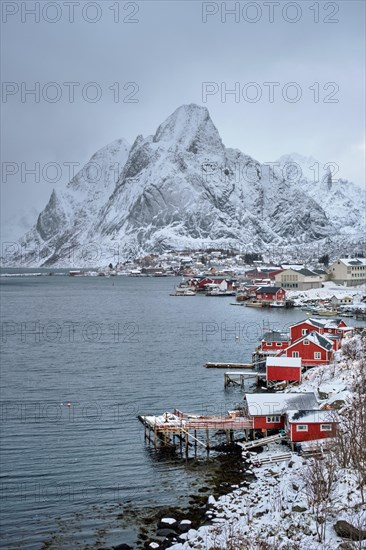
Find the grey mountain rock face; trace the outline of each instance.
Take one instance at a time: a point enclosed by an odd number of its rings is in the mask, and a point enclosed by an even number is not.
[[[307,243],[331,237],[338,231],[357,232],[362,225],[362,201],[355,185],[348,182],[333,182],[328,174],[320,183],[311,182],[305,164],[315,160],[293,155],[279,158],[280,167],[271,168],[236,150],[224,146],[206,108],[195,105],[185,105],[179,108],[160,125],[153,136],[138,136],[131,148],[125,140],[118,140],[98,151],[60,194],[54,191],[34,226],[17,244],[23,254],[15,253],[7,262],[15,265],[22,260],[22,265],[82,265],[88,263],[81,251],[92,245],[98,249],[98,263],[174,248],[231,247],[242,246],[259,249],[268,244]],[[283,169],[284,164],[300,160],[305,167],[299,181],[294,182]]]

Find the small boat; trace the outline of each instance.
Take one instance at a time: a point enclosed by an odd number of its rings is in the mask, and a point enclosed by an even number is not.
[[[206,292],[206,296],[222,297],[235,296],[236,294],[236,292],[234,291],[230,291],[213,288],[214,289],[209,290]]]
[[[315,313],[314,311],[313,313],[318,315],[322,317],[337,316],[338,314],[338,312],[333,310],[319,310]]]
[[[268,305],[272,308],[285,308],[285,302],[281,301],[275,301],[271,303]]]
[[[341,316],[340,317],[350,318],[354,316],[354,314],[350,312],[339,312],[337,313]]]
[[[193,289],[189,287],[176,287],[175,289],[175,293],[170,294],[170,296],[194,296],[196,295],[196,291]]]
[[[247,301],[246,303],[245,301],[245,306],[248,307],[263,307],[263,303],[259,301]]]

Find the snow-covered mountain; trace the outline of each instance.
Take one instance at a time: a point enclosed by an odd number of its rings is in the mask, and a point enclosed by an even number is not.
[[[293,177],[305,192],[321,205],[327,216],[331,221],[337,233],[342,235],[357,236],[365,239],[366,223],[366,190],[347,180],[337,177],[338,167],[335,162],[320,162],[312,157],[307,157],[294,153],[290,155],[284,155],[278,159],[280,173],[292,173]]]
[[[259,250],[263,246],[307,243],[334,236],[338,231],[358,228],[362,202],[356,199],[356,186],[347,182],[329,186],[329,178],[319,184],[314,184],[305,169],[300,181],[294,181],[283,167],[287,162],[296,162],[293,155],[282,157],[278,165],[272,169],[239,151],[224,146],[206,108],[191,104],[180,107],[159,126],[154,135],[146,137],[138,136],[131,148],[124,140],[116,141],[97,152],[85,168],[74,177],[63,193],[52,192],[48,203],[32,229],[25,234],[18,244],[22,252],[5,259],[6,263],[28,265],[83,265],[89,263],[102,263],[150,252],[160,252],[168,248],[236,247],[240,246]],[[94,246],[93,258],[84,252]],[[304,165],[315,160],[301,158]],[[336,200],[336,214],[331,211]]]

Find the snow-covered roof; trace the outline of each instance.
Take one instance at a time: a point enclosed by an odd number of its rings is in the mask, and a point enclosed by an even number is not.
[[[311,423],[328,422],[332,422],[337,421],[337,417],[335,411],[325,410],[287,410],[287,417],[289,422],[296,423]]]
[[[260,416],[276,414],[281,414],[288,410],[302,409],[309,410],[317,410],[319,406],[314,392],[307,392],[305,393],[281,393],[269,394],[265,393],[261,394],[245,394],[245,399],[247,403],[250,416]]]
[[[257,289],[257,291],[258,293],[263,292],[269,294],[275,294],[283,287],[267,286],[262,286]]]
[[[289,269],[297,270],[305,268],[303,264],[281,264],[281,267],[286,270]]]
[[[317,331],[313,331],[312,332],[305,335],[294,341],[287,349],[289,349],[300,342],[304,340],[308,340],[313,343],[326,350],[329,351],[333,348],[333,343],[329,338],[324,335],[320,335]]]
[[[290,337],[289,333],[284,333],[279,331],[271,330],[273,331],[269,331],[264,334],[262,340],[268,343],[269,342],[285,342],[290,341]]]
[[[344,263],[345,265],[350,267],[355,266],[366,266],[366,259],[364,258],[341,258],[337,261]]]
[[[292,327],[302,324],[307,324],[315,326],[322,328],[339,328],[339,324],[340,324],[342,320],[341,318],[325,319],[320,319],[308,318],[293,324]]]
[[[297,367],[301,368],[301,359],[300,357],[296,358],[291,358],[282,356],[280,357],[268,357],[266,360],[266,366],[291,367]]]
[[[300,273],[305,276],[318,276],[318,274],[313,271],[312,271],[307,268],[304,268],[300,269],[296,269],[297,272]]]

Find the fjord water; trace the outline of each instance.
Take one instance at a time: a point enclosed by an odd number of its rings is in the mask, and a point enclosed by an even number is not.
[[[51,548],[98,547],[97,540],[109,545],[133,541],[135,532],[118,522],[118,512],[125,506],[138,509],[160,505],[187,505],[188,496],[205,473],[205,460],[193,465],[155,451],[144,443],[144,429],[137,419],[138,414],[158,414],[174,408],[203,414],[224,413],[242,400],[242,390],[223,389],[223,371],[201,368],[206,361],[250,362],[251,353],[265,327],[284,328],[305,315],[299,310],[262,310],[230,306],[236,298],[170,297],[178,278],[74,277],[54,276],[1,277],[2,317],[2,424],[1,466],[2,498],[2,539],[4,548],[39,549],[47,539]]]

